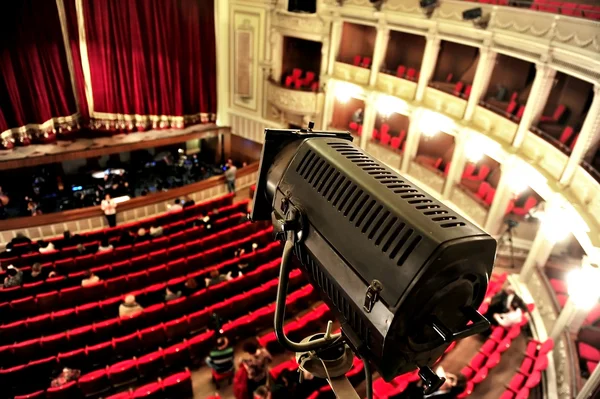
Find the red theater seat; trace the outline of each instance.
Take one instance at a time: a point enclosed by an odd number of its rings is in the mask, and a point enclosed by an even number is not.
[[[80,389],[82,393],[86,396],[95,396],[103,392],[107,391],[111,388],[106,369],[100,369],[81,376],[77,381]]]
[[[124,384],[129,383],[136,380],[138,376],[137,364],[135,360],[125,360],[112,365],[107,370],[108,379],[113,386],[116,386]]]
[[[192,386],[191,375],[187,369],[186,371],[171,375],[162,380],[162,385],[164,392],[165,397],[172,398],[188,398],[193,396],[193,391]]]
[[[75,399],[81,397],[80,391],[76,381],[71,381],[59,387],[51,387],[46,390],[46,399]]]
[[[169,347],[164,349],[163,353],[164,363],[167,368],[177,366],[175,367],[180,367],[188,362],[190,357],[188,351],[188,342],[183,342]]]
[[[404,77],[406,70],[406,66],[402,65],[400,65],[397,67],[396,76],[400,78],[404,78]]]
[[[136,389],[133,393],[131,397],[135,399],[141,398],[150,399],[162,399],[163,397],[162,388],[160,384],[156,382],[142,386]]]

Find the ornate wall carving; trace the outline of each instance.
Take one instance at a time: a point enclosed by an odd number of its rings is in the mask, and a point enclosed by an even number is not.
[[[367,85],[369,81],[370,73],[370,69],[358,67],[340,62],[335,62],[334,69],[334,76],[339,79],[352,82],[361,85]]]
[[[293,90],[281,87],[269,81],[268,85],[267,100],[281,110],[291,113],[302,115],[312,115],[320,113],[322,106],[323,98],[323,94],[320,94],[308,91]]]
[[[489,26],[495,30],[500,30],[507,31],[519,34],[531,35],[540,38],[550,38],[552,35],[552,29],[555,15],[551,13],[533,12],[521,9],[513,9],[506,7],[498,7],[495,11],[494,17]]]
[[[568,160],[568,156],[563,153],[548,142],[542,138],[531,133],[527,134],[519,151],[522,155],[530,160],[532,164],[536,165],[543,169],[554,178],[558,180],[562,174]]]
[[[275,27],[286,30],[292,30],[310,33],[319,34],[319,35],[328,33],[327,24],[316,14],[306,14],[283,12],[275,13],[271,24]]]

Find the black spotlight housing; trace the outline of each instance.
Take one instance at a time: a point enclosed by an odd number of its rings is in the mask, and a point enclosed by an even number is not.
[[[345,339],[353,350],[373,364],[386,381],[419,367],[424,370],[435,362],[452,342],[487,329],[489,324],[476,310],[483,301],[495,258],[496,240],[410,181],[373,158],[352,143],[352,136],[346,132],[321,132],[266,129],[258,180],[251,217],[252,221],[273,220],[275,225],[292,214],[301,215],[295,224],[286,222],[284,229],[299,229],[302,238],[292,247],[295,260],[340,321]]]
[[[482,9],[481,7],[477,7],[475,8],[470,9],[463,11],[463,12],[462,16],[463,20],[475,20],[482,17],[483,13]]]
[[[436,6],[437,4],[437,0],[420,0],[420,7],[423,8],[431,8]]]

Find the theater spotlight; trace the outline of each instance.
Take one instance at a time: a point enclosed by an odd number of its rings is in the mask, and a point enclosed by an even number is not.
[[[370,0],[370,3],[375,7],[377,11],[381,11],[381,8],[385,0]]]
[[[251,220],[272,220],[276,237],[284,243],[274,323],[278,341],[287,349],[295,352],[303,369],[327,380],[338,398],[359,398],[343,375],[352,363],[353,352],[363,359],[367,384],[367,397],[372,398],[372,364],[387,382],[396,376],[417,369],[428,394],[440,387],[443,382],[430,368],[452,342],[486,330],[490,323],[476,311],[485,295],[495,256],[496,243],[494,239],[410,181],[371,157],[352,143],[352,136],[346,132],[314,132],[312,121],[307,130],[266,130]],[[341,323],[341,334],[332,334],[330,322],[325,333],[309,337],[301,342],[293,342],[284,334],[285,302],[291,265],[299,266]]]
[[[463,20],[468,21],[468,20],[473,21],[475,27],[486,29],[490,19],[490,14],[483,15],[483,11],[481,7],[474,8],[463,11],[463,15],[462,13]]]
[[[438,5],[437,0],[420,0],[419,5],[420,3],[420,6],[423,10],[427,17],[430,17],[437,6]]]

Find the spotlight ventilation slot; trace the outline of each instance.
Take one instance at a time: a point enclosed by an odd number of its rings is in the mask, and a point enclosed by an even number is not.
[[[371,341],[371,329],[369,326],[356,311],[344,294],[339,291],[333,283],[312,258],[300,245],[295,245],[295,253],[300,262],[315,283],[328,298],[345,320],[351,327],[368,346]]]
[[[415,186],[405,181],[401,180],[386,168],[376,161],[351,145],[346,143],[335,143],[329,142],[330,147],[334,149],[389,189],[426,216],[433,222],[443,228],[448,228],[461,227],[467,225],[455,216],[450,215],[448,210],[442,209],[442,207],[434,202],[430,197]],[[384,219],[377,223],[381,226],[385,221]]]

